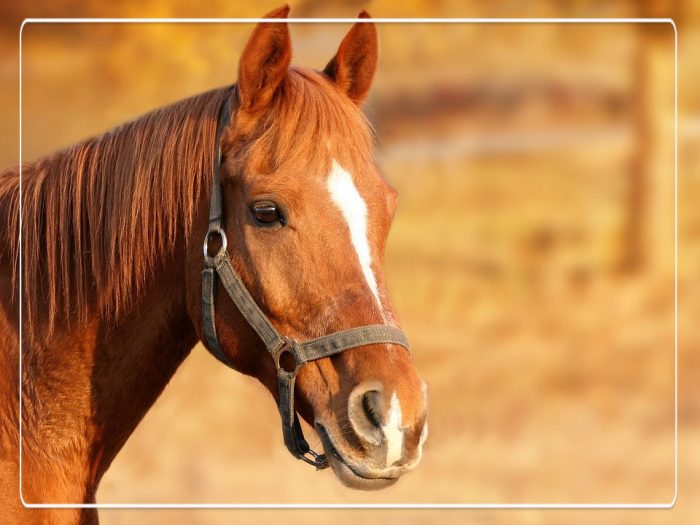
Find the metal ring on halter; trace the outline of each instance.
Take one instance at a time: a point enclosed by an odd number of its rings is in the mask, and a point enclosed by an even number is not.
[[[297,350],[296,349],[297,342],[291,338],[283,337],[283,343],[277,350],[273,352],[273,357],[278,373],[283,373],[291,377],[295,377],[304,364],[303,362],[300,362]],[[291,370],[287,370],[280,361],[282,357],[285,353],[289,353],[294,359],[294,368]]]
[[[203,251],[205,259],[209,260],[213,258],[217,255],[226,251],[227,247],[227,239],[226,235],[224,231],[219,225],[208,230],[205,236],[203,244]],[[212,256],[209,253],[208,247],[208,243],[210,239],[212,234],[217,234],[220,236],[222,244],[221,247],[216,255]]]

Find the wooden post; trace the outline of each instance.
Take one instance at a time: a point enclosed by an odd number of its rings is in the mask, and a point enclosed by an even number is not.
[[[623,257],[623,269],[627,271],[647,271],[666,274],[673,271],[674,254],[674,33],[670,24],[639,24],[638,29],[638,42],[634,74],[635,157],[632,163],[628,191],[628,210]],[[660,2],[656,0],[641,2],[641,17],[668,17],[678,13],[674,2]]]

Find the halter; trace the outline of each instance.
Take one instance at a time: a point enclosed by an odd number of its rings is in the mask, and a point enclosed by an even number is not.
[[[261,310],[233,268],[227,249],[227,238],[223,228],[222,193],[220,179],[221,147],[221,135],[230,118],[230,96],[220,109],[216,135],[216,144],[209,216],[209,227],[204,239],[204,268],[202,272],[202,313],[205,341],[209,350],[219,361],[232,368],[233,364],[220,347],[216,333],[215,318],[215,292],[217,276],[232,300],[248,323],[256,332],[273,358],[276,367],[279,387],[278,406],[281,418],[284,443],[293,456],[321,469],[329,466],[325,454],[318,454],[312,450],[305,439],[294,404],[294,388],[296,375],[306,363],[334,355],[352,348],[373,344],[396,344],[408,349],[408,341],[404,333],[396,327],[387,325],[368,325],[332,333],[315,339],[299,342],[279,334],[267,317]],[[213,236],[220,236],[221,246],[216,256],[209,255],[208,244]],[[283,367],[280,360],[286,355],[294,358],[294,367]]]

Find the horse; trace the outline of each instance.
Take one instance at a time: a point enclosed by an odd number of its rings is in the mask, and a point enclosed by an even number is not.
[[[96,508],[26,509],[28,503],[94,504],[98,483],[121,448],[198,341],[218,359],[239,372],[257,378],[278,402],[285,444],[293,454],[320,469],[330,465],[337,479],[348,487],[369,490],[390,486],[419,463],[427,433],[427,387],[417,372],[388,294],[383,266],[385,246],[397,203],[397,192],[382,176],[374,160],[374,136],[362,109],[377,66],[377,31],[371,20],[354,23],[324,70],[291,66],[292,51],[285,6],[269,13],[254,29],[239,60],[237,83],[178,101],[76,145],[0,174],[0,283],[0,506],[3,523],[98,523]],[[298,414],[317,432],[325,454],[314,453],[303,438]]]

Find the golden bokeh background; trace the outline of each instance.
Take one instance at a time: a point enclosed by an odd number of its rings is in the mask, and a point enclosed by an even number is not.
[[[256,381],[222,367],[198,345],[107,472],[98,493],[98,502],[373,503],[667,503],[674,496],[674,31],[670,25],[524,24],[382,24],[380,69],[365,109],[377,130],[379,162],[401,197],[387,252],[387,274],[396,309],[412,341],[414,358],[430,391],[430,435],[421,465],[392,488],[376,493],[356,493],[341,486],[328,471],[318,473],[290,457],[284,448],[274,401]],[[28,25],[23,33],[23,158],[29,161],[180,98],[235,81],[238,58],[252,24]],[[700,190],[700,94],[691,88],[700,81],[700,10],[689,0],[671,2],[595,1],[404,2],[291,0],[293,17],[354,16],[365,7],[374,17],[674,17],[679,29],[679,409],[679,503],[673,511],[450,511],[343,511],[332,517],[340,523],[377,519],[390,523],[445,521],[459,523],[690,523],[700,485],[700,404],[695,387],[700,381],[699,318]],[[148,0],[103,4],[65,1],[2,5],[1,11],[3,134],[0,157],[3,166],[18,163],[18,32],[21,19],[28,16],[155,17],[257,17],[278,5],[273,0],[250,4]],[[271,511],[104,511],[100,515],[103,524],[275,522],[281,518]],[[348,25],[293,25],[294,63],[319,68],[332,56]],[[331,511],[290,511],[282,518],[293,523],[327,522]]]

